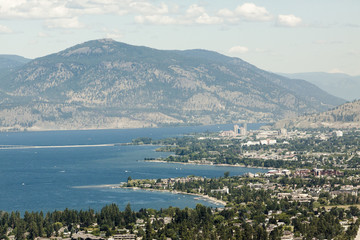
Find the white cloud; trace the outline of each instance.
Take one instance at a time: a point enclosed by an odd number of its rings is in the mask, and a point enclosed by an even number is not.
[[[85,27],[79,22],[77,17],[72,17],[74,18],[53,19],[50,19],[45,21],[45,26],[48,28],[52,29],[56,28],[73,29]]]
[[[134,2],[129,5],[132,10],[139,13],[148,14],[146,15],[155,14],[167,14],[169,11],[168,6],[163,3],[159,6],[161,7],[157,7],[147,2]]]
[[[230,18],[235,17],[235,13],[232,11],[228,9],[221,9],[218,11],[218,15],[223,17],[227,17]]]
[[[144,16],[140,15],[135,17],[135,22],[138,23],[142,24],[147,23],[162,25],[176,24],[176,20],[173,18],[168,16],[160,15],[154,15]]]
[[[302,24],[302,19],[291,14],[289,15],[278,15],[277,24],[281,26],[292,27],[296,27]]]
[[[190,7],[186,10],[186,14],[179,19],[178,22],[180,24],[190,24],[194,23],[201,24],[219,24],[223,22],[223,19],[219,17],[215,16],[211,16],[206,12],[205,8],[196,4],[193,4],[189,6]]]
[[[166,15],[161,14],[157,14],[141,15],[135,16],[135,22],[138,23],[143,24],[150,23],[148,24],[166,25],[175,24],[179,25],[200,24],[219,24],[223,22],[223,18],[216,16],[211,16],[206,12],[205,8],[196,4],[191,4],[186,10],[184,14],[173,15],[174,17]]]
[[[250,21],[268,21],[272,20],[272,16],[271,15],[266,9],[267,8],[257,6],[253,3],[243,3],[245,4],[239,6],[235,9],[235,13],[242,17],[244,19]]]
[[[186,11],[187,16],[190,17],[196,17],[200,16],[205,13],[205,9],[203,7],[196,5],[198,4],[194,4],[190,6],[189,7]]]
[[[273,21],[272,16],[265,7],[258,6],[253,3],[245,3],[233,9],[224,8],[210,12],[202,6],[198,4],[193,4],[184,7],[180,7],[171,1],[159,3],[148,0],[50,0],[0,0],[0,19],[4,19],[11,18],[40,19],[44,20],[44,25],[50,28],[79,28],[83,26],[78,20],[79,17],[86,15],[114,14],[119,15],[130,15],[134,16],[134,22],[141,24],[152,24],[165,25],[176,24],[180,25],[201,24],[207,24],[212,25],[224,23],[236,24],[242,20],[249,21]],[[289,26],[297,25],[298,18],[292,15],[279,15],[278,21],[278,25]]]
[[[223,19],[218,17],[212,17],[207,14],[208,13],[204,13],[196,19],[196,23],[203,24],[218,24],[223,22]]]
[[[177,5],[171,4],[172,8],[170,12],[168,5],[164,3],[154,4],[151,1],[145,0],[64,0],[0,0],[0,18],[11,18],[42,19],[44,20],[44,26],[48,28],[80,28],[84,26],[79,22],[78,17],[86,15],[115,14],[120,15],[131,14],[135,14],[135,23],[166,24],[189,24],[183,19],[174,20],[176,19],[171,16],[166,16],[173,11],[177,11]],[[204,16],[197,21],[201,22],[216,22],[217,18],[207,18]],[[203,14],[206,11],[201,7],[197,7],[194,5],[192,10],[201,9]],[[194,18],[190,23],[195,22]],[[195,16],[199,17],[200,15]]]
[[[235,46],[231,48],[230,48],[228,52],[230,53],[241,54],[248,52],[250,50],[246,47],[242,46]]]
[[[0,0],[0,18],[19,18],[42,19],[65,18],[71,18],[84,15],[101,14],[114,14],[123,15],[131,12],[134,13],[140,13],[148,15],[155,14],[165,14],[169,12],[168,6],[162,2],[158,7],[146,0],[71,0],[51,0],[53,1],[45,0]]]
[[[7,0],[0,0],[0,14],[1,18],[32,18],[36,19],[47,18],[52,18],[65,17],[69,16],[69,9],[65,7],[65,5],[56,1],[56,2],[41,0],[35,1],[37,0],[28,0],[30,1],[20,0],[15,1]]]
[[[7,33],[12,33],[12,30],[6,26],[2,25],[0,25],[0,34]]]
[[[223,22],[224,21],[231,23],[235,23],[240,22],[240,18],[235,14],[235,12],[228,9],[220,9],[217,13],[217,15],[223,18]]]

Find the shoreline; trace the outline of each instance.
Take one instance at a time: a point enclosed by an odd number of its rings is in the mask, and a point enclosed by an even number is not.
[[[78,186],[73,186],[72,188],[82,189],[91,188],[110,188],[114,189],[115,188],[122,189],[126,189],[135,191],[139,190],[143,191],[158,192],[164,192],[174,194],[190,195],[195,196],[201,198],[206,201],[213,203],[217,205],[223,205],[223,207],[225,207],[227,203],[225,201],[206,195],[194,193],[189,193],[177,191],[176,190],[158,189],[143,188],[135,187],[125,187],[121,186],[121,182],[120,184],[108,184],[98,185]]]
[[[123,184],[121,183],[119,184],[107,184],[97,185],[93,185],[77,186],[72,186],[71,188],[81,189],[92,188],[120,188],[120,184]]]
[[[104,127],[99,126],[101,127],[92,126],[94,127],[72,128],[58,128],[32,127],[28,128],[24,127],[0,127],[0,133],[6,133],[29,132],[47,132],[68,131],[72,131],[105,130],[115,130],[148,129],[170,128],[183,127],[198,127],[207,126],[228,125],[232,125],[237,123],[220,123],[204,124],[200,123],[186,124],[178,124],[174,123],[176,124],[167,124],[161,125],[163,124],[151,125],[141,125],[125,127],[111,127],[109,128],[104,126]],[[263,123],[251,122],[251,124],[265,124]]]
[[[160,189],[141,188],[137,187],[123,187],[119,186],[119,188],[132,190],[136,191],[137,190],[142,190],[154,192],[165,192],[173,194],[191,195],[194,196],[201,198],[202,198],[206,201],[212,202],[213,203],[217,205],[220,204],[224,206],[225,207],[227,203],[225,201],[217,199],[218,198],[211,197],[207,195],[200,194],[194,193],[190,193],[182,192],[174,190]]]
[[[142,160],[146,162],[163,163],[177,164],[190,165],[198,165],[211,166],[215,166],[232,167],[237,167],[248,168],[265,169],[277,169],[273,167],[270,168],[270,167],[249,166],[248,166],[241,164],[207,164],[187,162],[173,162],[162,160]]]

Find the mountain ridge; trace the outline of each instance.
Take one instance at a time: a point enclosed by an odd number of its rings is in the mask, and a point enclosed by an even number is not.
[[[0,69],[11,68],[17,67],[22,65],[32,60],[21,56],[8,54],[0,54]]]
[[[271,121],[286,116],[293,116],[299,114],[326,110],[345,101],[332,96],[305,81],[293,80],[262,70],[238,58],[228,57],[215,52],[200,49],[180,51],[176,50],[159,50],[147,47],[136,46],[107,39],[100,39],[82,43],[53,54],[32,60],[15,71],[0,79],[2,83],[1,90],[7,97],[1,99],[5,107],[0,111],[0,125],[5,129],[77,129],[139,127],[153,127],[170,124],[201,124],[226,123],[240,121]]]
[[[313,114],[301,116],[293,119],[284,119],[279,121],[275,124],[275,128],[324,128],[344,129],[353,128],[360,128],[360,100],[353,100],[355,101],[345,103],[330,110],[320,113]]]
[[[303,73],[278,73],[281,75],[291,78],[299,79],[303,79],[317,86],[327,92],[335,96],[351,101],[358,99],[360,99],[360,76],[351,76],[347,74],[341,73],[336,73],[314,72],[307,72]]]

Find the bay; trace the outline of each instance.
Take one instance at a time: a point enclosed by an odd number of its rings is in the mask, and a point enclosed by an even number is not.
[[[158,209],[173,206],[182,208],[187,207],[194,207],[199,203],[213,207],[220,206],[192,196],[161,192],[135,191],[126,189],[100,188],[73,188],[79,186],[114,184],[126,181],[130,175],[133,179],[182,177],[192,175],[208,177],[221,177],[225,171],[229,171],[231,175],[241,175],[247,172],[264,172],[268,170],[250,168],[159,163],[148,162],[142,161],[146,157],[166,157],[169,153],[163,153],[155,152],[156,146],[121,146],[117,143],[125,143],[139,137],[150,137],[154,139],[158,139],[195,132],[228,130],[232,129],[232,125],[215,125],[210,126],[134,129],[105,130],[60,131],[0,133],[0,210],[9,211],[45,211],[62,210],[66,208],[75,209],[85,209],[92,208],[98,210],[107,204],[116,203],[122,210],[129,202],[133,209],[148,208]],[[249,128],[258,128],[260,125],[249,125]]]

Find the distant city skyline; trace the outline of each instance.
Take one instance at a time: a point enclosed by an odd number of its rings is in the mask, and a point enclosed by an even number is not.
[[[339,72],[351,75],[360,75],[360,0],[319,0],[315,1],[305,0],[273,0],[236,1],[232,0],[216,1],[192,0],[174,1],[120,0],[0,0],[0,54],[14,54],[30,58],[35,58],[47,55],[86,41],[103,38],[108,38],[134,45],[140,45],[160,49],[175,49],[180,50],[200,48],[219,52],[228,56],[238,57],[262,69],[274,72],[292,73],[301,72]]]

